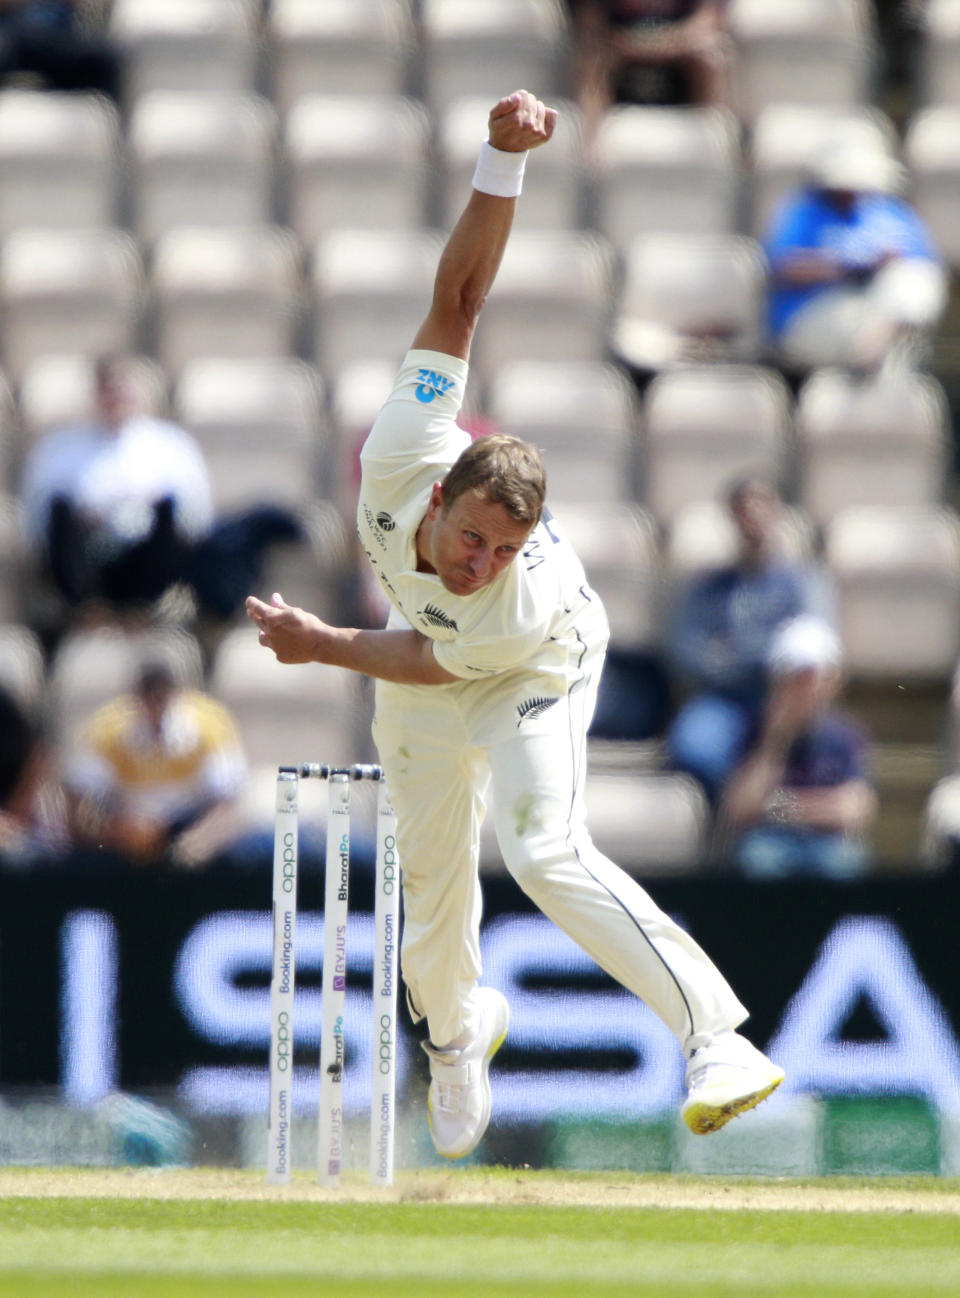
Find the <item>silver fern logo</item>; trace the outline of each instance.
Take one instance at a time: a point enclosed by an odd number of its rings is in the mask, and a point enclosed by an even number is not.
[[[538,717],[558,702],[559,698],[535,697],[525,701],[518,706],[518,728],[524,720]]]
[[[458,623],[441,609],[432,604],[427,604],[423,609],[418,611],[418,617],[433,626],[447,630],[458,631]]]
[[[385,532],[390,532],[395,529],[396,524],[391,515],[385,511],[381,511],[376,516],[376,524]]]

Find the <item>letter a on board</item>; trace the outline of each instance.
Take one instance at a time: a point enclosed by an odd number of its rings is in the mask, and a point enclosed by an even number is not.
[[[786,1090],[823,1093],[922,1094],[943,1109],[960,1109],[960,1053],[948,1017],[919,974],[903,935],[888,919],[874,916],[849,916],[839,922],[825,940],[814,965],[788,1006],[777,1032],[766,1050],[787,1072]],[[865,998],[885,1031],[886,1041],[843,1041],[842,1030],[855,1006]]]

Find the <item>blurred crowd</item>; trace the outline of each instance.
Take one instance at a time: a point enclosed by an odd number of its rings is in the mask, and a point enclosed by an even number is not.
[[[922,826],[904,855],[942,868],[960,841],[960,787],[954,769],[952,670],[960,654],[960,522],[953,509],[953,442],[939,351],[960,250],[920,180],[930,111],[952,109],[930,55],[933,5],[824,0],[818,31],[803,30],[803,6],[709,0],[538,0],[504,6],[409,0],[339,11],[281,1],[165,8],[160,0],[0,0],[0,362],[5,382],[0,620],[0,858],[11,868],[85,852],[131,866],[201,869],[266,831],[263,772],[286,760],[367,759],[369,696],[350,683],[278,676],[241,620],[243,596],[275,590],[342,622],[373,626],[385,613],[351,540],[356,453],[422,303],[407,287],[403,268],[431,251],[457,171],[458,109],[516,77],[519,58],[564,110],[555,166],[521,203],[520,264],[507,264],[478,344],[467,414],[474,436],[503,426],[545,446],[555,513],[589,529],[586,567],[611,609],[614,637],[593,735],[607,763],[690,790],[693,868],[731,868],[753,878],[859,878],[876,868],[883,802],[871,701],[915,686],[940,709],[918,742],[932,755]],[[94,109],[115,162],[86,201],[67,188],[59,209],[50,177],[74,175],[78,157],[55,159],[56,106]],[[803,77],[803,52],[818,38],[839,50],[835,83]],[[132,296],[100,314],[115,264],[132,276]],[[117,259],[81,265],[79,250],[99,226]],[[586,410],[555,395],[580,381]],[[937,164],[960,178],[960,146]],[[471,120],[467,153],[485,124]]]

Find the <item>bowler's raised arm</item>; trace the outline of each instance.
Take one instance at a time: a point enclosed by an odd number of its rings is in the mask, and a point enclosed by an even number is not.
[[[412,344],[413,348],[433,350],[467,360],[477,319],[497,272],[512,225],[517,196],[520,192],[527,152],[550,140],[557,122],[557,112],[523,89],[500,100],[491,111],[488,120],[488,140],[483,144],[467,206],[452,231],[438,265],[431,308]]]

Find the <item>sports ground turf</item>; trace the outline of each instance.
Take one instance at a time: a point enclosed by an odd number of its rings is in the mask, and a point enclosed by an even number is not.
[[[960,1294],[960,1182],[944,1180],[787,1182],[471,1169],[449,1173],[401,1174],[393,1191],[369,1191],[359,1182],[345,1183],[342,1193],[318,1189],[307,1176],[283,1188],[267,1188],[255,1173],[2,1170],[0,1174],[0,1298],[76,1295],[80,1298],[179,1298],[345,1295],[464,1298],[489,1294],[558,1298],[659,1294],[702,1298],[914,1296]]]

